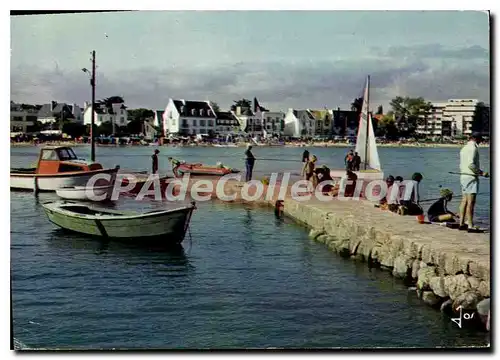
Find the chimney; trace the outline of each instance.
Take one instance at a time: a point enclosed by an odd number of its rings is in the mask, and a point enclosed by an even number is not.
[[[57,105],[57,102],[55,101],[51,101],[51,110],[52,112]]]
[[[239,116],[241,115],[241,106],[237,106],[236,109],[236,115]]]

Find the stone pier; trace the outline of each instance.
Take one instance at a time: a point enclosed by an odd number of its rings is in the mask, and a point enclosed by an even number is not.
[[[418,223],[415,216],[402,216],[375,208],[373,203],[366,200],[339,199],[323,202],[313,197],[308,200],[300,201],[291,198],[291,185],[280,193],[279,185],[270,197],[268,186],[264,186],[264,192],[250,201],[244,200],[240,193],[244,189],[248,195],[255,195],[255,187],[245,188],[245,183],[229,180],[223,186],[225,195],[236,194],[236,199],[226,202],[259,206],[275,206],[276,200],[283,200],[285,215],[310,228],[310,236],[313,240],[323,243],[329,248],[344,257],[366,262],[368,266],[389,270],[393,275],[416,287],[417,295],[429,305],[443,309],[448,306],[452,311],[456,311],[460,305],[465,311],[476,311],[478,303],[490,297],[490,234],[469,233],[436,225]],[[213,189],[208,191],[198,190],[199,194],[204,194],[213,200],[217,199],[215,188],[217,180],[210,180]],[[190,191],[196,179],[191,179],[188,187]]]
[[[287,215],[311,228],[310,237],[345,257],[367,262],[371,266],[385,268],[395,276],[416,284],[417,294],[430,306],[451,305],[454,311],[460,306],[465,310],[476,310],[478,302],[490,296],[490,239],[488,234],[469,233],[436,225],[418,223],[415,216],[402,216],[375,208],[373,204],[367,201],[337,200],[326,202],[311,199],[303,202],[287,198],[284,202],[284,210]]]

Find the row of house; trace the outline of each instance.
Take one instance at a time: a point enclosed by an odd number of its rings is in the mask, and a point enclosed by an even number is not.
[[[336,109],[288,109],[286,113],[279,111],[271,111],[261,106],[255,97],[251,107],[237,107],[231,111],[214,111],[210,101],[196,101],[170,98],[165,109],[154,111],[154,117],[145,127],[151,135],[155,133],[153,126],[160,128],[164,135],[218,135],[222,136],[246,133],[253,137],[284,136],[296,137],[321,135],[325,136],[336,135],[355,136],[358,124],[358,117],[356,111]],[[446,102],[433,102],[430,113],[422,115],[416,131],[423,136],[468,136],[474,130],[489,132],[489,106],[482,107],[480,128],[473,129],[474,120],[480,102],[475,99],[451,99]],[[57,123],[61,118],[83,124],[91,124],[92,105],[85,101],[83,109],[75,104],[58,103],[53,100],[50,104],[38,105],[31,105],[11,103],[11,132],[30,132],[30,128],[38,121],[44,124]],[[127,126],[130,121],[126,104],[116,103],[107,108],[101,105],[94,110],[95,122],[97,126],[109,121],[117,127]],[[374,115],[375,126],[378,118]]]
[[[52,124],[57,125],[61,120],[65,120],[87,125],[91,123],[92,106],[86,101],[83,109],[76,104],[59,103],[55,101],[47,104],[40,105],[18,104],[11,101],[11,119],[10,126],[11,132],[31,132],[37,121],[43,125]],[[94,112],[95,116],[95,122],[98,126],[105,122],[111,122],[118,126],[126,126],[129,121],[128,114],[124,104],[112,104],[110,109],[101,106],[96,108]]]

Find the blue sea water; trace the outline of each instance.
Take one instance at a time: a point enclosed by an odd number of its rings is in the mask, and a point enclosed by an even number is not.
[[[306,229],[287,220],[278,219],[268,210],[232,206],[221,203],[200,203],[192,219],[190,232],[181,249],[161,252],[142,247],[115,243],[103,244],[86,237],[62,232],[49,223],[39,203],[56,198],[56,194],[40,194],[38,201],[30,192],[11,192],[11,253],[14,336],[28,347],[84,349],[113,348],[151,349],[306,347],[420,347],[485,345],[489,341],[486,334],[458,328],[449,318],[421,303],[413,292],[388,274],[342,258],[322,245],[308,240]],[[441,185],[459,191],[458,178],[447,173],[458,169],[458,149],[382,149],[380,155],[385,173],[407,177],[417,170],[424,175],[423,196],[436,197]],[[231,166],[241,167],[241,149],[173,148],[161,147],[160,169],[166,172],[169,168],[166,156],[210,163],[221,161]],[[109,167],[118,164],[127,169],[148,170],[152,148],[111,148],[97,147],[98,160]],[[294,160],[257,162],[257,176],[284,169],[300,172],[302,149],[255,148],[255,157]],[[342,166],[345,149],[315,148],[309,150],[318,156],[320,163]],[[12,166],[30,165],[37,158],[39,148],[13,148],[10,153]],[[489,223],[489,181],[482,181],[477,214],[483,223]],[[481,149],[481,160],[485,169],[489,170],[489,149]],[[88,147],[75,147],[78,156],[88,157]],[[118,207],[138,206],[123,200]]]

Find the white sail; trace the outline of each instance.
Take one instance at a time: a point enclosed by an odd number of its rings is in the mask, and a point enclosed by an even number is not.
[[[366,164],[368,169],[381,170],[381,167],[375,138],[371,116],[369,115],[368,110],[369,83],[367,79],[363,97],[363,101],[358,129],[356,146],[355,150],[361,158],[362,168],[364,168],[364,164]]]
[[[381,170],[381,166],[379,158],[376,140],[373,128],[372,119],[371,115],[369,115],[368,120],[368,127],[369,131],[368,138],[368,150],[367,152],[368,158],[366,162],[368,167],[372,169]]]

